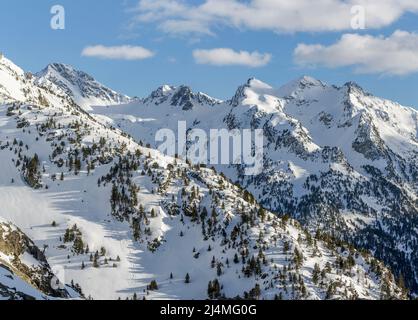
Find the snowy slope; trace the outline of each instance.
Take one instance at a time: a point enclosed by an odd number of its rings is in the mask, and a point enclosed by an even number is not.
[[[47,298],[43,294],[31,286],[20,278],[16,276],[6,267],[0,264],[0,301],[3,300],[44,300]]]
[[[40,94],[39,89],[33,86],[34,82],[34,78],[32,74],[26,73],[19,67],[5,57],[0,55],[0,102],[16,101],[39,103],[43,102],[42,96]]]
[[[0,172],[0,216],[21,228],[39,248],[44,248],[46,257],[52,269],[61,270],[62,283],[79,284],[85,296],[97,299],[135,298],[158,299],[200,299],[225,297],[302,299],[405,298],[404,294],[396,284],[392,273],[371,255],[320,233],[313,236],[292,219],[279,217],[262,209],[253,196],[211,169],[190,166],[182,160],[166,157],[154,150],[145,148],[121,130],[108,127],[81,109],[59,91],[57,96],[52,91],[33,83],[31,90],[38,90],[43,97],[43,104],[31,103],[17,98],[3,102],[0,108],[0,158],[3,168]],[[169,88],[169,110],[178,116],[194,110],[210,113],[226,105],[203,94],[192,94],[186,90]],[[150,118],[162,118],[154,115],[150,109]],[[156,103],[149,103],[149,109],[155,108]]]
[[[19,78],[26,78],[23,70],[16,66],[9,60],[2,55],[0,58],[0,84],[1,82],[0,89],[0,95],[1,99],[13,98],[21,100],[25,100],[25,94],[23,85],[20,83]]]

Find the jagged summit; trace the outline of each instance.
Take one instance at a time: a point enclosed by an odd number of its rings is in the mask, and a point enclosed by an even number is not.
[[[165,103],[171,106],[175,106],[180,108],[185,111],[191,110],[196,106],[213,106],[222,102],[220,100],[213,98],[208,95],[204,93],[200,92],[195,93],[189,86],[183,85],[177,86],[179,87],[168,85],[163,85],[151,93],[148,97],[144,99],[144,103],[148,105],[160,105]]]
[[[163,85],[151,93],[150,98],[157,98],[169,95],[169,94],[175,90],[176,90],[176,88],[175,86],[167,85]]]
[[[60,63],[54,63],[49,65],[40,72],[36,74],[37,84],[46,87],[54,86],[72,98],[74,102],[84,109],[91,110],[91,106],[106,106],[127,103],[131,100],[128,96],[118,93],[95,80],[92,76],[82,71],[77,70],[73,67],[69,65]]]
[[[48,64],[42,71],[41,71],[36,75],[41,76],[49,72],[54,71],[55,71],[62,74],[69,73],[77,73],[81,75],[87,76],[91,79],[93,79],[92,77],[87,75],[85,72],[76,70],[73,66],[63,63],[56,62]]]
[[[315,90],[322,90],[328,87],[325,83],[309,76],[302,76],[280,87],[276,92],[277,95],[284,98],[295,98],[308,92],[311,92]]]
[[[256,94],[260,95],[265,94],[273,94],[273,88],[266,83],[251,76],[244,85],[239,86],[235,94],[228,102],[231,106],[235,107],[239,105],[247,98],[252,95]]]
[[[300,85],[311,86],[321,86],[325,85],[322,81],[307,75],[304,75],[292,81],[295,82],[302,84]]]
[[[351,81],[346,83],[341,87],[346,89],[348,94],[353,93],[359,93],[366,96],[372,96],[372,94],[368,92],[356,82]]]

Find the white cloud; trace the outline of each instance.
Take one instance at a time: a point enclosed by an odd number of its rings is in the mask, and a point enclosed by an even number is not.
[[[82,56],[90,57],[94,57],[104,59],[129,60],[140,60],[150,58],[154,56],[154,52],[142,47],[138,46],[127,46],[129,45],[121,46],[113,46],[109,47],[101,45],[94,46],[89,46],[83,49]]]
[[[238,52],[228,48],[215,48],[217,49],[203,50],[193,50],[193,56],[197,64],[206,64],[218,66],[225,66],[238,65],[252,67],[261,67],[266,65],[270,62],[272,57],[270,53],[263,54],[256,51],[254,52],[240,51]]]
[[[398,30],[388,37],[352,34],[346,34],[342,36],[340,40],[330,46],[299,44],[294,52],[294,58],[296,63],[302,66],[323,66],[331,68],[353,66],[357,73],[395,75],[405,75],[418,72],[418,34]]]
[[[364,7],[366,15],[366,28],[380,28],[392,24],[407,12],[418,13],[418,1],[414,0],[294,0],[250,0],[246,1],[234,0],[205,0],[198,4],[192,4],[188,1],[180,0],[140,0],[135,10],[135,23],[156,23],[159,29],[170,34],[200,34],[213,35],[215,28],[225,26],[255,30],[268,30],[276,32],[302,32],[339,31],[350,30],[353,17],[352,8],[359,5]]]
[[[174,35],[181,34],[190,33],[206,35],[214,35],[210,28],[200,21],[188,20],[168,20],[161,23],[159,27],[160,30],[166,33]]]

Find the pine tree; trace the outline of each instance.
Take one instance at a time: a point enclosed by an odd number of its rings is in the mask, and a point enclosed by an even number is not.
[[[26,181],[32,188],[39,189],[41,186],[40,181],[41,177],[40,173],[38,169],[40,162],[37,154],[35,154],[31,159],[26,162],[26,167],[25,174],[24,176]]]
[[[209,299],[213,299],[213,286],[212,281],[209,281],[208,286],[207,292]]]
[[[216,264],[216,260],[214,255],[211,262],[211,268],[215,268]]]
[[[216,279],[213,281],[209,281],[208,287],[207,291],[209,299],[218,299],[221,295],[220,290],[221,292],[221,287],[218,280]]]
[[[237,253],[235,253],[233,261],[236,265],[237,264],[239,263],[239,259]]]
[[[312,280],[315,285],[318,283],[321,272],[320,268],[318,264],[319,263],[315,263],[313,272],[312,273]]]
[[[258,214],[261,219],[262,222],[264,222],[266,217],[266,212],[264,208],[260,208]]]
[[[147,286],[147,290],[152,291],[157,291],[158,289],[158,285],[156,281],[157,280],[152,280],[150,284]]]
[[[259,300],[259,299],[261,295],[261,289],[259,284],[255,284],[257,285],[250,291],[250,295],[252,299],[254,299]]]
[[[84,252],[84,244],[81,238],[82,237],[76,237],[74,241],[73,247],[74,253],[79,254],[85,253]]]
[[[189,273],[187,273],[185,279],[185,283],[188,284],[190,283],[190,277]]]
[[[98,256],[95,255],[93,261],[93,266],[94,268],[98,268],[100,267],[99,264],[98,260]]]
[[[222,267],[221,263],[218,263],[217,266],[217,274],[219,278],[222,274]]]

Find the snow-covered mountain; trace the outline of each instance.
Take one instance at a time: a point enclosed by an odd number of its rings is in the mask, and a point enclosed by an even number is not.
[[[154,149],[143,147],[146,141],[152,143],[151,134],[157,127],[185,117],[193,127],[219,120],[227,126],[243,105],[254,79],[242,88],[242,96],[236,95],[238,103],[224,102],[191,92],[187,87],[163,87],[148,98],[122,106],[102,107],[110,115],[92,115],[81,108],[67,92],[25,77],[12,62],[0,60],[0,80],[5,79],[0,104],[0,159],[2,166],[0,173],[0,217],[15,224],[41,249],[51,269],[62,269],[63,283],[70,284],[85,296],[100,299],[132,298],[141,299],[211,299],[240,297],[251,299],[372,299],[405,298],[405,291],[388,268],[370,253],[334,238],[325,232],[311,232],[287,215],[282,217],[263,208],[258,201],[260,186],[243,180],[239,187],[224,175],[238,179],[239,168],[225,168],[225,175],[204,166],[193,166],[183,160],[165,156]],[[307,152],[315,152],[317,148],[304,127],[292,122],[288,127],[300,132],[307,141]],[[271,90],[257,81],[257,87],[264,92]],[[293,119],[278,109],[278,116]],[[260,108],[275,109],[266,102]],[[267,96],[261,101],[281,100]],[[6,275],[0,281],[5,287]],[[247,115],[241,113],[242,122]],[[118,124],[125,129],[115,128]]]
[[[37,85],[48,89],[54,92],[60,91],[71,97],[77,105],[86,110],[91,110],[91,106],[103,106],[116,105],[124,103],[127,103],[132,99],[127,96],[116,92],[110,89],[98,82],[92,77],[84,72],[76,70],[71,66],[63,64],[55,63],[49,65],[43,70],[35,75]]]
[[[398,277],[403,276],[409,287],[414,291],[418,290],[418,257],[417,253],[418,221],[418,111],[371,95],[354,83],[347,83],[341,87],[331,86],[310,77],[302,77],[277,89],[256,79],[251,79],[241,86],[230,100],[212,105],[201,105],[195,108],[180,110],[167,101],[149,104],[150,98],[122,106],[94,110],[101,120],[128,133],[134,137],[156,147],[155,132],[161,128],[169,128],[177,132],[177,121],[187,121],[188,129],[199,128],[208,131],[213,128],[242,129],[262,129],[265,136],[263,172],[256,176],[244,176],[242,166],[215,166],[218,170],[253,194],[262,205],[280,215],[289,214],[313,231],[320,229],[362,248],[370,250],[378,257],[391,265]]]

